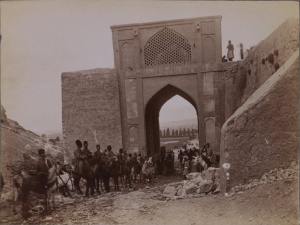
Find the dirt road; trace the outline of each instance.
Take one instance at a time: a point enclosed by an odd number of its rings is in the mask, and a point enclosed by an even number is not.
[[[89,198],[76,195],[72,203],[63,202],[57,203],[56,206],[48,216],[35,215],[26,221],[21,220],[20,214],[14,216],[8,204],[1,205],[0,220],[1,224],[110,224],[186,224],[190,225],[195,224],[217,224],[228,225],[236,224],[241,225],[245,224],[260,225],[285,225],[298,224],[298,180],[282,180],[269,184],[261,185],[237,195],[226,197],[222,194],[212,195],[205,195],[196,198],[192,196],[188,198],[179,200],[167,200],[161,196],[167,182],[178,179],[179,178],[169,179],[158,181],[154,187],[149,187],[133,191],[113,192],[104,194]]]

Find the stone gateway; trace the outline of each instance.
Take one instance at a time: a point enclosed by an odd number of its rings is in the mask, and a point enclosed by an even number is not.
[[[67,159],[71,157],[74,149],[76,139],[86,140],[90,143],[100,144],[103,150],[109,144],[116,153],[120,147],[130,153],[139,152],[144,155],[153,155],[159,152],[160,147],[159,112],[162,106],[170,99],[176,95],[183,97],[195,108],[198,118],[198,133],[200,145],[208,141],[216,153],[220,153],[221,128],[226,121],[247,99],[252,94],[288,60],[298,47],[299,22],[295,20],[287,21],[265,40],[259,44],[259,48],[250,49],[244,61],[222,63],[221,16],[211,16],[198,18],[112,26],[112,34],[115,69],[97,69],[62,73],[62,110],[63,132],[65,143],[65,155]],[[235,151],[244,151],[240,149],[235,149],[228,143],[223,144],[221,155],[221,163],[229,162],[236,166],[232,171],[243,171],[243,164],[235,162],[231,162],[237,158],[230,158]],[[246,182],[250,175],[244,172],[243,176],[236,175],[234,184]],[[252,178],[265,172],[270,166],[264,167],[265,162],[260,161],[259,172],[251,173]],[[256,157],[266,161],[268,158],[258,156],[264,152],[260,151]],[[222,140],[228,140],[232,143],[236,140],[222,137]],[[285,157],[290,163],[294,154],[289,157]],[[225,173],[221,173],[222,180],[226,180]],[[254,141],[250,148],[256,150]],[[293,148],[289,152],[298,151]],[[256,117],[261,115],[258,111]],[[231,151],[229,155],[227,149]],[[225,181],[221,184],[226,185]]]
[[[81,138],[93,142],[97,139],[101,145],[111,145],[115,151],[122,147],[129,152],[140,152],[144,155],[152,155],[160,150],[159,133],[159,112],[164,103],[177,94],[182,97],[195,107],[198,117],[200,143],[210,142],[214,150],[219,148],[220,128],[225,121],[224,98],[224,67],[221,61],[222,56],[221,39],[221,16],[208,17],[158,22],[139,24],[130,24],[111,27],[112,31],[115,69],[99,69],[62,74],[63,122],[64,135],[68,152],[72,149],[74,140]]]

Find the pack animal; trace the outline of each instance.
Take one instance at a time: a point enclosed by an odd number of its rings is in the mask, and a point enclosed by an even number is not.
[[[197,157],[193,157],[195,158],[195,162],[197,163],[199,168],[199,172],[203,172],[202,171],[207,169],[209,167],[207,163],[203,158],[204,157],[198,156]]]
[[[79,174],[74,172],[73,174],[74,182],[79,184],[81,178],[86,180],[86,187],[85,196],[88,197],[90,192],[93,197],[96,183],[96,178],[100,177],[101,169],[101,161],[97,161],[99,160],[96,158],[94,158],[92,159],[86,163],[85,168],[83,168],[82,174]],[[77,188],[75,185],[75,187],[79,192],[81,195],[82,193],[81,189],[78,184]],[[99,186],[98,185],[97,192],[100,194]]]
[[[122,166],[122,175],[125,176],[125,188],[127,188],[129,184],[129,189],[130,188],[132,188],[132,177],[134,165],[135,167],[138,163],[137,158],[135,157],[133,157],[125,161],[123,165]]]
[[[155,166],[152,160],[152,157],[151,157],[146,161],[145,162],[142,167],[142,173],[141,171],[142,177],[142,183],[144,184],[146,179],[149,179],[149,183],[152,185],[153,185],[155,177]]]
[[[115,191],[119,191],[120,190],[119,185],[119,178],[121,178],[122,174],[122,165],[117,159],[112,162],[110,173],[110,176],[112,176],[114,181],[114,185]]]
[[[53,165],[49,170],[48,180],[47,187],[43,186],[36,176],[32,176],[28,171],[23,171],[19,174],[13,177],[13,211],[16,215],[16,205],[19,199],[22,201],[22,215],[25,219],[30,216],[29,209],[29,200],[30,192],[33,192],[44,195],[45,204],[45,208],[46,214],[49,210],[51,205],[50,199],[52,195],[52,204],[54,201],[54,194],[58,188],[58,184],[57,175],[60,169]]]

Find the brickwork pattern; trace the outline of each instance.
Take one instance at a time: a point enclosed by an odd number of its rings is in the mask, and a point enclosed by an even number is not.
[[[113,69],[96,69],[94,70],[81,71],[72,73],[62,73],[62,88],[63,132],[66,143],[66,158],[71,159],[73,156],[73,152],[76,147],[75,140],[79,139],[83,141],[85,140],[89,142],[90,148],[91,151],[95,151],[95,145],[98,140],[103,150],[107,145],[111,145],[114,152],[117,152],[119,148],[122,148],[121,131],[121,126],[119,96],[117,77],[116,71]]]

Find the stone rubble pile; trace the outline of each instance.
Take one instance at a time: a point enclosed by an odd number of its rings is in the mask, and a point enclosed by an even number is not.
[[[287,179],[292,180],[296,180],[298,179],[298,175],[299,165],[294,161],[293,161],[290,166],[290,167],[285,169],[281,168],[276,168],[264,174],[261,178],[262,179],[252,179],[246,184],[241,184],[232,188],[231,193],[232,194],[227,194],[227,196],[232,195],[236,192],[236,193],[240,193],[244,191],[260,185],[271,183],[272,183],[277,180]]]
[[[220,179],[219,168],[210,167],[206,170],[199,173],[198,172],[187,174],[187,180],[179,182],[172,183],[167,185],[163,192],[163,196],[168,199],[175,199],[186,198],[201,197],[205,194],[211,193],[215,194],[220,192]]]

